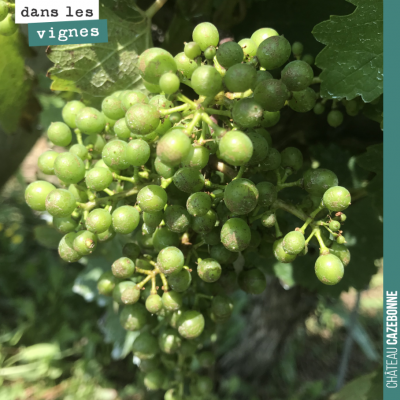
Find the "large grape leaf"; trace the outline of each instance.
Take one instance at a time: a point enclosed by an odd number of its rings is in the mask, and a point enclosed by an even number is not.
[[[321,88],[321,97],[333,99],[342,98],[352,99],[360,95],[365,102],[371,102],[383,93],[383,0],[347,0],[358,7],[352,14],[344,16],[332,16],[329,20],[316,25],[313,30],[314,38],[327,46],[318,54],[315,64],[323,70],[320,76],[322,81]]]
[[[138,7],[133,8],[129,16],[129,21],[121,18],[115,14],[101,3],[100,10],[100,19],[107,19],[108,23],[109,43],[50,46],[47,51],[48,58],[56,65],[49,70],[48,75],[53,81],[51,88],[53,90],[79,92],[90,96],[103,97],[117,90],[124,90],[135,87],[141,83],[137,65],[139,55],[146,49],[151,46],[150,21]]]

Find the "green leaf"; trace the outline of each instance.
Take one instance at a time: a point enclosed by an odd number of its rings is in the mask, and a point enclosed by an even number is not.
[[[128,21],[119,17],[103,5],[100,6],[100,19],[108,19],[109,43],[50,46],[47,52],[49,59],[56,65],[47,72],[53,82],[51,88],[52,90],[76,92],[98,97],[104,97],[115,91],[135,88],[141,81],[137,66],[138,58],[141,53],[151,45],[150,22],[139,8],[135,7],[129,15],[135,21]]]
[[[322,97],[331,99],[346,98],[350,100],[360,95],[365,102],[371,102],[383,93],[383,0],[348,0],[358,8],[351,14],[346,16],[332,16],[329,20],[316,25],[313,30],[314,37],[326,46],[318,55],[316,59],[316,65],[323,70],[320,76],[322,81],[321,88]]]

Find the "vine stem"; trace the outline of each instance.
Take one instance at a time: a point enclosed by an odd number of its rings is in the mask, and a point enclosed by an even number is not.
[[[312,223],[315,217],[321,210],[325,208],[322,204],[315,210],[314,210],[306,220],[304,224],[300,229],[300,230],[304,235],[305,230],[310,223]]]
[[[223,129],[213,122],[209,116],[206,112],[203,112],[201,115],[204,122],[206,122],[214,131],[217,135],[220,133],[221,133],[225,130]]]
[[[159,110],[160,115],[164,116],[169,115],[175,112],[179,112],[187,110],[189,108],[189,104],[182,104],[182,105],[174,107],[175,108],[165,109]]]
[[[213,115],[219,115],[224,116],[231,117],[231,112],[229,111],[219,110],[210,108],[206,108],[203,110],[209,114]]]
[[[277,186],[277,191],[279,191],[289,187],[293,187],[296,186],[301,187],[303,183],[303,179],[302,178],[297,181],[292,182],[288,183],[282,183],[278,185]]]
[[[280,209],[292,214],[298,218],[303,221],[307,221],[308,217],[308,215],[301,210],[295,206],[284,201],[280,199],[278,199],[272,204],[271,208],[274,209]]]
[[[176,99],[190,105],[192,107],[190,108],[196,109],[198,108],[196,103],[194,102],[190,99],[181,93],[179,93],[175,96],[176,98]]]
[[[82,146],[83,143],[81,131],[79,129],[75,129],[74,131],[77,139],[78,144],[81,144]]]
[[[245,171],[246,167],[244,166],[240,166],[239,170],[236,176],[233,180],[237,179],[242,178],[243,175]]]
[[[145,16],[150,19],[162,8],[167,1],[168,0],[156,0],[145,12]]]

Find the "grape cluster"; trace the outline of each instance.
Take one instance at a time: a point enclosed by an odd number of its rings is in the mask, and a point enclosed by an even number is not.
[[[305,254],[311,239],[315,239],[320,246],[320,256],[315,265],[316,276],[324,284],[331,285],[340,281],[350,258],[341,229],[346,217],[342,212],[350,205],[350,193],[340,185],[334,172],[323,169],[309,169],[298,180],[287,182],[289,177],[298,173],[303,167],[303,156],[299,149],[289,146],[281,152],[273,148],[271,136],[265,128],[278,124],[281,108],[286,105],[299,112],[311,111],[315,105],[317,94],[309,87],[313,80],[313,71],[307,62],[300,60],[288,61],[292,54],[296,57],[300,52],[298,43],[293,45],[271,28],[259,29],[248,39],[219,45],[218,30],[211,23],[201,23],[194,29],[192,42],[185,44],[184,51],[175,56],[160,48],[147,49],[139,58],[138,66],[149,95],[134,90],[118,91],[103,99],[100,111],[79,101],[69,101],[62,110],[63,122],[52,122],[47,132],[50,143],[68,149],[60,153],[49,149],[38,160],[39,170],[45,175],[55,175],[59,181],[58,187],[44,180],[33,182],[26,188],[25,201],[34,210],[52,215],[54,227],[64,235],[59,244],[59,256],[67,262],[75,262],[92,254],[103,243],[120,234],[125,244],[121,255],[98,280],[98,292],[118,303],[121,326],[128,331],[141,331],[131,348],[138,361],[145,385],[149,390],[166,389],[165,399],[211,399],[213,382],[204,372],[216,361],[209,349],[216,327],[230,318],[233,307],[229,294],[237,287],[254,296],[266,289],[265,275],[254,263],[253,252],[271,252],[279,262],[288,263]],[[280,199],[279,191],[295,186],[306,190],[304,203],[297,207]],[[302,226],[284,235],[279,227],[279,211],[290,212],[304,222]],[[200,96],[195,101],[188,98],[179,91],[181,83],[190,86]],[[205,374],[193,374],[188,370],[194,356]],[[274,79],[268,70],[283,67],[280,79]]]
[[[5,36],[11,36],[16,32],[18,28],[15,22],[14,16],[15,8],[15,4],[0,0],[0,35]]]

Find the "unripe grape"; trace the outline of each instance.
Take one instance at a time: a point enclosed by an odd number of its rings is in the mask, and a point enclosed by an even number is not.
[[[165,248],[160,251],[157,257],[157,263],[159,267],[161,272],[167,275],[175,274],[181,271],[184,265],[184,257],[182,252],[178,248],[173,246],[170,246]]]
[[[184,49],[184,53],[189,59],[193,60],[199,56],[201,55],[201,49],[198,43],[194,42],[188,42],[187,44],[186,42]]]
[[[171,166],[178,166],[185,157],[187,156],[191,149],[191,141],[184,132],[180,129],[173,129],[168,133],[161,138],[157,145],[157,155],[162,163],[167,164]]]
[[[192,193],[200,191],[204,186],[205,181],[204,176],[200,173],[198,169],[185,167],[178,170],[175,174],[173,178],[174,183],[177,188],[182,191],[186,193]]]
[[[169,354],[173,354],[177,352],[181,345],[182,341],[182,340],[177,331],[173,329],[169,328],[160,334],[158,339],[158,343],[162,352]]]
[[[151,334],[147,332],[142,332],[136,338],[133,343],[132,348],[133,354],[137,357],[142,360],[146,360],[154,358],[159,352],[159,348],[157,338]]]
[[[266,287],[266,282],[264,274],[257,268],[246,270],[242,270],[238,277],[238,282],[240,289],[249,294],[257,295],[262,293]]]
[[[134,262],[130,259],[126,257],[122,257],[122,258],[117,259],[112,265],[111,269],[114,276],[121,279],[126,279],[131,278],[135,270],[135,266]]]
[[[95,167],[87,172],[85,180],[87,187],[95,191],[101,191],[109,187],[113,180],[113,175],[108,169],[100,167]]]
[[[105,242],[110,240],[114,238],[116,234],[116,233],[112,227],[111,225],[106,231],[97,234],[98,240],[100,242]]]
[[[271,36],[260,43],[257,52],[257,57],[259,61],[261,66],[267,70],[272,70],[281,67],[289,58],[291,54],[291,48],[290,44],[287,39],[282,36]]]
[[[217,220],[217,216],[215,212],[211,208],[207,213],[201,216],[193,217],[192,222],[192,229],[196,232],[200,234],[204,234],[209,232],[213,229],[215,225]]]
[[[281,166],[284,168],[290,168],[295,171],[297,171],[302,168],[303,162],[303,156],[300,150],[294,147],[286,147],[281,153]]]
[[[252,34],[251,39],[252,40],[256,43],[257,47],[266,39],[272,36],[277,36],[279,35],[277,31],[271,28],[262,28],[260,29],[259,29]]]
[[[253,58],[256,54],[258,45],[251,39],[247,38],[240,40],[238,43],[241,47],[243,51],[244,55],[244,60],[249,60]]]
[[[260,167],[262,171],[272,171],[278,168],[281,164],[281,153],[279,153],[279,151],[274,148],[270,148],[269,152],[266,158],[260,162]]]
[[[340,259],[336,256],[332,254],[322,255],[317,259],[315,266],[315,272],[319,280],[323,283],[327,285],[334,285],[338,283],[342,278],[344,274],[344,267]]]
[[[211,258],[207,258],[202,260],[198,263],[197,272],[200,278],[204,281],[208,283],[216,282],[220,277],[222,272],[222,269],[220,264],[215,260]]]
[[[159,211],[157,212],[151,213],[143,212],[143,215],[142,213],[144,223],[150,227],[154,227],[155,228],[159,226],[164,217],[164,215],[163,211]]]
[[[76,207],[76,201],[74,197],[71,192],[65,189],[58,189],[51,191],[48,195],[46,199],[46,210],[54,217],[66,217],[70,216]]]
[[[284,248],[283,249],[283,244],[284,238],[279,238],[281,239],[277,239],[273,244],[273,247],[274,255],[277,260],[282,263],[290,263],[296,259],[296,255],[292,255],[286,252]]]
[[[264,81],[271,79],[273,79],[273,77],[269,72],[264,70],[259,70],[261,71],[257,71],[256,75],[256,79],[255,79],[251,88],[254,91],[259,84]]]
[[[223,226],[221,232],[221,241],[224,246],[230,251],[234,252],[238,252],[242,251],[248,247],[250,243],[251,237],[251,231],[247,223],[243,219],[239,218],[230,218]]]
[[[95,134],[100,134],[104,129],[106,125],[106,121],[104,115],[96,109],[91,107],[86,107],[81,109],[77,115],[75,120],[77,128],[83,133],[88,135]]]
[[[275,79],[270,79],[262,81],[255,89],[254,92],[254,100],[258,102],[262,106],[264,110],[269,111],[279,111],[285,104],[286,100],[288,100],[290,93],[287,88],[282,81]]]
[[[155,161],[154,162],[154,166],[157,173],[159,175],[165,179],[167,179],[173,177],[176,171],[176,169],[162,162],[159,157],[156,157]]]
[[[18,29],[17,25],[15,23],[14,17],[12,14],[8,14],[3,20],[0,20],[0,35],[3,36],[10,36],[14,34]]]
[[[294,42],[292,45],[292,51],[294,56],[301,56],[301,55],[303,52],[304,47],[302,43],[300,42]]]
[[[298,254],[304,249],[305,245],[305,241],[304,234],[299,231],[290,231],[284,238],[282,244],[283,250],[287,253],[291,255],[296,255]]]
[[[163,307],[167,310],[170,311],[175,311],[181,308],[182,306],[182,296],[179,292],[169,291],[164,293],[162,296]]]
[[[232,313],[233,309],[233,305],[229,297],[222,295],[218,295],[213,298],[211,306],[211,311],[214,316],[214,318],[221,322],[225,321],[229,319]],[[205,356],[199,355],[199,361],[202,366],[208,368],[210,363],[204,361]]]
[[[143,83],[145,87],[149,92],[153,94],[160,93],[162,92],[161,87],[160,89],[159,85],[148,82],[143,79]]]
[[[144,306],[139,303],[134,304],[126,306],[122,309],[120,316],[120,321],[123,328],[129,331],[135,331],[139,330],[146,324],[147,320],[148,313]]]
[[[191,79],[193,73],[197,68],[201,66],[200,58],[199,60],[195,60],[190,58],[183,52],[181,52],[176,55],[174,59],[177,65],[177,69],[182,73],[185,78],[190,79]],[[199,51],[199,56],[201,52],[199,47],[198,49]],[[188,44],[184,47],[186,48]]]
[[[306,171],[303,175],[303,184],[305,191],[314,196],[322,197],[325,192],[330,188],[338,185],[338,179],[335,173],[329,170],[320,168],[322,169],[311,169]]]
[[[159,312],[163,307],[163,305],[161,297],[157,294],[152,294],[148,297],[147,298],[145,304],[147,311],[148,311],[152,314],[155,314]]]
[[[183,268],[180,272],[168,276],[168,283],[172,290],[179,293],[186,291],[189,287],[191,283],[192,279],[191,274],[187,269]]]
[[[109,212],[103,209],[95,209],[90,212],[86,220],[86,228],[90,231],[94,233],[98,234],[102,233],[106,231],[110,228],[112,222],[112,218]]]
[[[339,219],[341,222],[345,222],[347,218],[347,217],[344,213],[340,213]]]
[[[314,60],[315,60],[314,56],[313,56],[309,54],[305,54],[302,58],[302,60],[306,62],[311,66],[314,64]]]
[[[70,216],[66,217],[58,218],[53,218],[53,226],[60,232],[64,234],[75,231],[78,225],[78,221],[75,220]]]
[[[46,211],[46,199],[49,193],[56,189],[55,186],[48,182],[44,181],[37,181],[32,183],[26,188],[25,193],[25,200],[29,207],[37,211]]]
[[[256,187],[259,193],[259,197],[258,204],[264,207],[269,207],[276,201],[277,197],[277,191],[276,187],[272,183],[263,181],[257,184]]]
[[[118,120],[124,117],[125,113],[121,106],[121,99],[113,96],[109,96],[103,99],[101,109],[102,107],[102,111],[105,115],[107,117],[113,120]]]
[[[125,141],[129,140],[132,135],[132,133],[126,123],[126,120],[124,115],[124,118],[118,120],[115,124],[113,129],[118,139]]]
[[[88,158],[88,149],[82,144],[74,144],[68,151],[77,156],[82,160],[84,160]]]
[[[209,155],[210,153],[208,149],[204,147],[200,146],[195,146],[197,147],[192,146],[189,152],[186,157],[183,158],[182,162],[182,166],[185,167],[191,167],[195,168],[199,170],[203,169],[208,163],[209,159]]]
[[[191,341],[183,340],[181,346],[180,351],[179,351],[182,356],[187,357],[191,357],[196,353],[198,345],[194,342],[189,342]],[[178,398],[174,398],[168,399],[165,397],[165,400],[179,400]]]
[[[58,153],[54,151],[47,151],[40,155],[40,156],[38,160],[38,167],[40,171],[47,175],[54,175],[54,163],[56,158],[58,157],[59,153]]]
[[[134,261],[138,258],[141,252],[139,246],[135,243],[126,243],[123,248],[122,251],[123,255],[128,258]]]
[[[164,93],[168,94],[172,94],[178,91],[180,86],[180,81],[178,77],[175,73],[167,73],[163,75],[162,75],[159,82],[160,87]]]
[[[65,147],[69,145],[70,144],[72,139],[72,135],[71,130],[68,125],[62,122],[54,122],[56,123],[51,123],[51,124],[48,129],[47,134],[50,141],[54,144],[58,146]]]
[[[210,66],[201,66],[193,72],[191,80],[193,90],[200,96],[213,96],[217,94],[221,90],[222,86],[222,78],[218,71],[214,67]]]
[[[141,360],[139,367],[140,371],[147,373],[148,372],[156,370],[159,367],[160,363],[160,358],[156,357],[153,357],[153,358]]]
[[[80,158],[73,154],[68,152],[63,153],[59,154],[54,163],[54,167],[55,175],[63,182],[69,184],[73,183],[77,183],[84,179],[85,173],[85,169],[83,161]]]
[[[140,190],[137,196],[137,202],[139,206],[143,211],[151,213],[156,212],[163,210],[167,202],[168,198],[167,194],[163,188],[159,186],[155,185],[148,185]]]
[[[144,384],[146,388],[150,391],[157,390],[161,389],[166,379],[166,376],[163,371],[162,371],[158,369],[147,373],[146,374],[144,378]]]
[[[211,203],[211,198],[207,193],[201,192],[197,192],[199,193],[194,193],[188,198],[187,203],[187,209],[190,215],[197,217],[205,215],[211,208],[212,202]]]
[[[157,108],[153,105],[149,104],[144,104],[140,103],[134,105],[127,110],[125,118],[128,128],[134,133],[138,135],[145,135],[154,131],[158,126],[160,122],[160,116]]]
[[[232,212],[238,215],[245,215],[251,212],[256,206],[258,201],[259,195],[258,189],[255,184],[251,181],[247,179],[242,178],[238,178],[229,183],[226,187],[224,194],[224,199],[226,207]]]
[[[60,258],[69,263],[76,262],[81,258],[81,256],[78,252],[77,253],[73,247],[73,242],[77,235],[75,232],[70,232],[65,235],[61,240],[58,247],[58,251]]]
[[[251,128],[260,125],[263,114],[263,110],[261,106],[258,102],[253,99],[249,98],[245,98],[236,102],[233,108],[232,113],[232,117],[235,123],[244,128]]]
[[[212,60],[215,56],[217,51],[215,47],[213,46],[209,46],[204,52],[204,57],[208,60]]]
[[[155,251],[160,251],[165,248],[169,246],[178,246],[179,244],[179,236],[176,232],[171,232],[167,227],[163,228],[157,229],[153,235],[153,243]]]
[[[107,143],[104,147],[102,153],[102,158],[105,164],[109,167],[118,170],[123,170],[129,167],[128,154],[128,146],[126,142],[119,140],[114,140]]]
[[[124,112],[124,114],[122,118],[124,117],[126,112],[133,106],[139,104],[148,104],[149,100],[147,96],[143,93],[137,90],[132,90],[130,91],[126,91],[122,94],[121,99],[121,107]]]
[[[78,232],[73,242],[73,246],[74,250],[82,256],[88,255],[92,253],[96,247],[97,245],[97,239],[96,235],[91,232],[83,230]]]
[[[112,214],[112,225],[115,232],[123,234],[128,234],[134,231],[137,227],[140,221],[139,213],[136,208],[131,206],[126,205],[117,208]]]
[[[331,254],[332,254],[339,258],[345,267],[350,263],[351,257],[350,251],[348,249],[344,244],[340,244],[334,241],[329,250]],[[340,236],[338,237],[342,237],[344,236]]]
[[[86,137],[83,142],[85,146],[87,146],[91,145],[90,153],[91,153],[93,157],[97,157],[101,154],[104,147],[106,143],[104,138],[100,135],[96,134],[97,135],[91,135]]]
[[[327,121],[329,125],[335,128],[339,126],[343,123],[344,117],[342,112],[338,110],[333,110],[329,112],[327,117]]]
[[[283,82],[287,87],[291,91],[301,91],[307,88],[312,82],[314,77],[314,73],[310,65],[305,62],[300,60],[296,60],[289,63],[285,66],[281,72],[281,78]]]
[[[330,221],[329,225],[329,229],[333,231],[334,232],[339,231],[341,226],[341,224],[337,221],[334,220]]]
[[[249,162],[250,165],[256,165],[266,158],[269,152],[269,145],[266,139],[260,134],[254,131],[250,132],[248,132],[247,135],[250,139],[252,141],[253,149],[253,154]]]
[[[213,388],[213,382],[210,377],[204,376],[199,376],[196,382],[196,386],[197,390],[200,395],[207,395],[211,393]]]
[[[210,46],[217,47],[219,42],[219,34],[217,28],[212,24],[208,22],[204,22],[197,25],[194,30],[192,35],[193,41],[197,43],[202,51],[204,51]]]
[[[143,223],[142,226],[141,231],[142,229],[142,234],[143,236],[147,235],[151,235],[155,232],[156,228],[157,227],[151,227],[149,226],[145,223]]]
[[[278,111],[272,112],[268,111],[264,111],[263,115],[262,126],[267,128],[275,125],[279,122],[280,118],[280,112]]]
[[[117,283],[114,289],[112,294],[114,301],[121,305],[134,304],[138,302],[140,298],[141,292],[135,283],[131,281],[124,281]]]
[[[110,271],[105,271],[100,277],[97,283],[97,288],[100,294],[104,295],[105,296],[111,296],[116,284],[118,281],[112,274]]]
[[[70,191],[72,193],[76,201],[83,203],[86,203],[88,200],[88,196],[85,190],[77,185],[73,184],[71,184],[70,186],[69,184],[68,191]]]
[[[346,243],[345,237],[341,235],[337,237],[336,242],[339,244],[344,245],[342,244]]]
[[[174,103],[166,98],[165,95],[159,95],[152,97],[148,104],[155,106],[158,109],[169,109],[174,107]]]
[[[0,1],[0,22],[4,20],[7,16],[9,13],[9,8],[8,4],[4,1]]]
[[[181,121],[183,117],[182,118],[182,113],[178,112],[173,112],[175,113],[170,114],[168,120],[171,125],[171,126],[176,124]]]
[[[223,160],[232,165],[237,166],[242,166],[249,162],[252,156],[253,152],[253,146],[251,141],[247,135],[242,132],[238,131],[230,131],[224,135],[220,141],[219,146],[219,157]]]
[[[265,213],[264,213],[261,219],[261,222],[264,227],[270,228],[274,226],[276,222],[276,217],[275,213],[269,211]]]
[[[321,103],[316,103],[313,109],[313,110],[316,115],[320,115],[324,113],[325,111],[325,105],[324,105]]]
[[[289,101],[289,105],[294,111],[299,112],[307,112],[313,109],[315,105],[317,97],[315,91],[309,87],[301,91],[292,92],[292,96]]]
[[[326,208],[331,211],[335,211],[336,212],[345,210],[351,203],[351,197],[350,193],[346,188],[339,186],[335,186],[330,188],[324,193],[323,198],[323,203]]]
[[[138,167],[146,164],[150,157],[150,148],[149,144],[145,141],[141,139],[136,139],[128,142],[127,153],[127,161],[132,165]]]
[[[227,69],[228,69],[234,65],[242,62],[244,57],[244,53],[241,46],[237,43],[232,41],[228,41],[220,45],[217,51],[216,57],[220,65]]]
[[[62,117],[64,121],[70,128],[74,129],[77,127],[75,119],[79,112],[85,107],[84,103],[83,103],[79,101],[71,101],[67,103],[66,103],[62,111]]]
[[[139,58],[138,66],[140,74],[144,80],[150,83],[154,84],[159,85],[159,81],[162,75],[168,72],[172,72],[174,73],[178,70],[174,59],[170,53],[163,49],[159,48],[150,48],[143,52]]]
[[[191,218],[188,212],[184,207],[177,205],[171,205],[166,208],[165,213],[165,222],[167,226],[170,230],[174,232],[181,233],[185,232],[190,226]]]
[[[203,315],[197,311],[193,310],[183,312],[177,323],[177,328],[180,335],[186,339],[193,339],[201,335],[204,329],[205,321]]]

